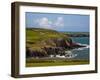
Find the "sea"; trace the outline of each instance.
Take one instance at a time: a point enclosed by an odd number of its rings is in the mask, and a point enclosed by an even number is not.
[[[84,59],[89,60],[89,49],[90,51],[89,44],[89,37],[71,37],[73,41],[82,45],[86,45],[86,47],[84,47],[76,49],[70,50],[73,55],[76,55],[72,58],[75,59]]]

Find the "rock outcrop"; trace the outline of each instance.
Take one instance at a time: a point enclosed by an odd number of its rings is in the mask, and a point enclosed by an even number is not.
[[[41,47],[41,50],[35,50],[29,49],[27,46],[26,51],[26,55],[27,53],[26,57],[49,57],[50,55],[54,55],[55,58],[56,56],[57,55],[65,55],[66,54],[65,51],[71,49],[79,48],[82,47],[86,47],[83,45],[81,45],[77,43],[73,43],[72,39],[71,39],[67,41],[63,39],[51,39],[50,41],[50,39],[47,41],[42,42],[42,43],[47,45],[43,47]],[[51,46],[54,44],[55,44],[55,46]],[[48,45],[49,45],[49,46],[48,47]]]

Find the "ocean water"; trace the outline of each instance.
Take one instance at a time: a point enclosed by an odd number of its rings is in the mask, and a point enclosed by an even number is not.
[[[89,45],[89,37],[72,37],[73,41],[78,43],[85,44]]]
[[[71,50],[72,54],[77,56],[73,57],[75,59],[84,59],[89,60],[89,37],[72,37],[73,41],[77,43],[79,43],[83,45],[86,45],[86,47],[82,48],[84,47],[77,49],[75,49]]]

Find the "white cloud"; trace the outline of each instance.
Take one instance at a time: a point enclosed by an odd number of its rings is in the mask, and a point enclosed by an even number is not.
[[[57,19],[53,21],[49,19],[46,17],[42,17],[42,18],[35,20],[35,21],[39,27],[44,28],[56,29],[64,26],[64,22],[63,17],[57,17]]]
[[[51,21],[50,22],[48,18],[44,17],[42,18],[36,20],[36,21],[38,25],[39,26],[44,28],[48,28],[51,27],[52,22]]]
[[[61,27],[65,26],[64,25],[63,17],[58,17],[55,23],[55,26]]]

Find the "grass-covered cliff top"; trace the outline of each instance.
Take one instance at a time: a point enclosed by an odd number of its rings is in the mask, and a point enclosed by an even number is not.
[[[47,29],[37,28],[27,28],[26,31],[26,37],[27,41],[31,41],[35,42],[38,41],[45,40],[53,38],[67,38],[67,36],[62,33],[58,32],[54,30]]]
[[[49,29],[37,28],[26,28],[26,46],[34,50],[35,49],[43,47],[47,46],[46,47],[48,46],[53,47],[51,46],[56,46],[56,44],[54,42],[54,40],[58,39],[56,40],[60,39],[69,40],[70,38],[66,35],[60,32],[53,30]]]

